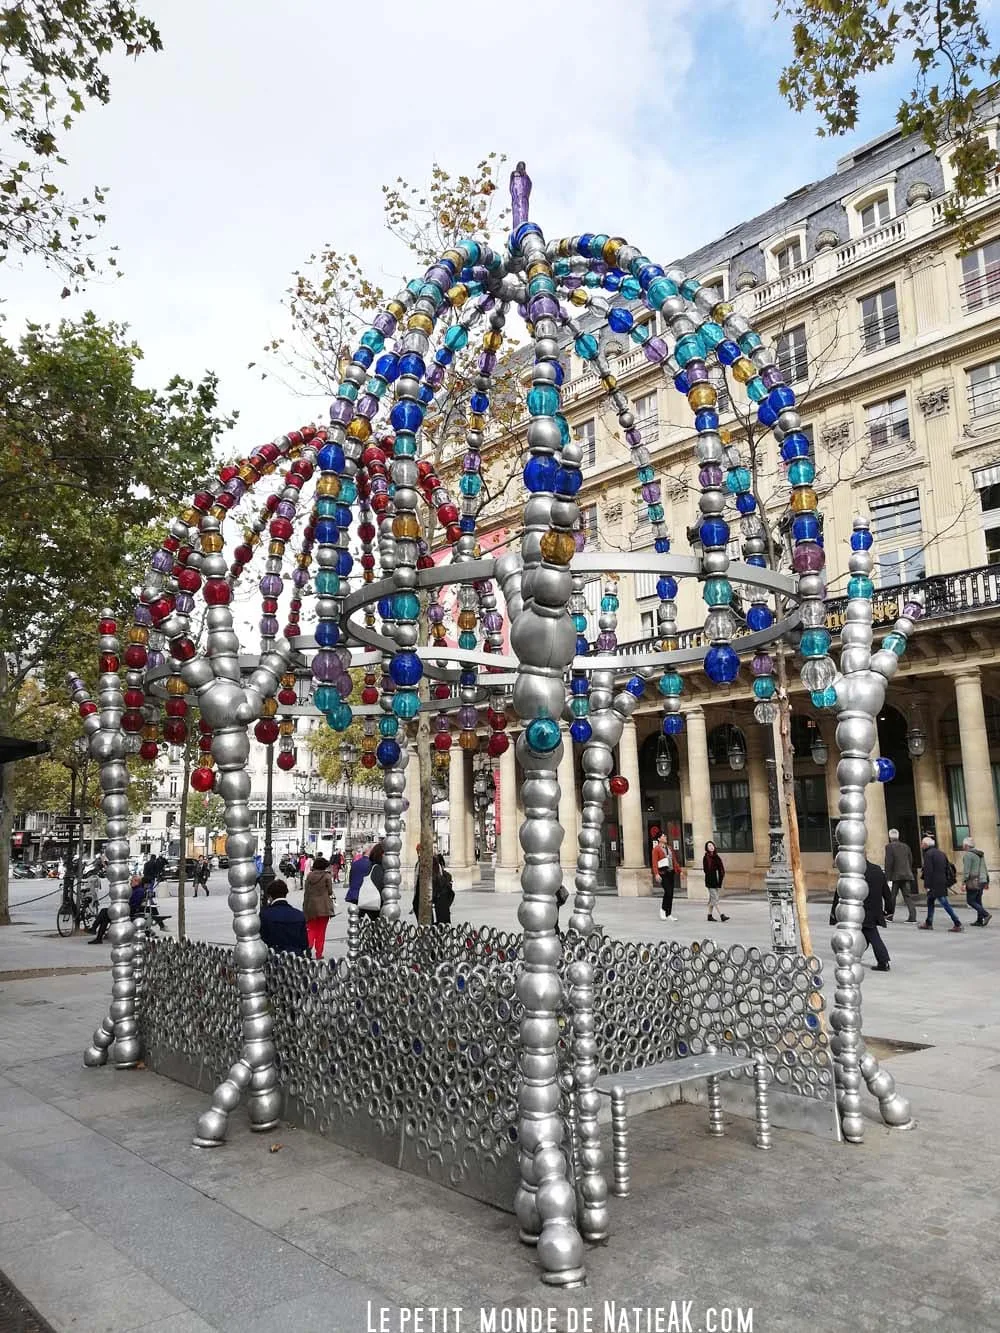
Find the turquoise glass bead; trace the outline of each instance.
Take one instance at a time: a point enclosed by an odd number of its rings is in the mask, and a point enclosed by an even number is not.
[[[807,658],[822,657],[826,655],[830,647],[831,637],[827,630],[820,628],[808,628],[801,633],[800,649],[802,656]]]
[[[361,337],[361,345],[368,348],[376,353],[381,352],[384,346],[384,335],[376,329],[369,329]]]
[[[578,614],[572,617],[573,626],[578,634],[582,634],[586,632],[588,624],[586,615]]]
[[[395,436],[393,453],[395,457],[406,458],[416,457],[417,451],[417,444],[416,437],[410,432],[400,432]]]
[[[662,504],[658,503],[647,504],[647,514],[651,523],[658,523],[664,521],[665,512]]]
[[[422,286],[420,292],[420,296],[431,301],[436,308],[442,301],[444,296],[444,292],[438,284],[431,282],[425,282]]]
[[[318,594],[324,596],[336,596],[340,590],[340,577],[335,570],[324,568],[317,571],[315,578],[315,586]]]
[[[480,493],[482,486],[482,479],[477,473],[464,473],[460,479],[459,488],[462,495],[467,496],[475,496]]]
[[[335,517],[338,505],[338,501],[330,497],[320,497],[316,503],[316,512],[319,517]]]
[[[627,277],[622,280],[620,291],[623,297],[627,300],[634,300],[638,298],[642,291],[641,284],[633,277]]]
[[[422,284],[422,280],[418,278],[415,278],[408,281],[406,288],[412,295],[419,295]]]
[[[881,648],[892,652],[898,657],[902,657],[906,650],[907,642],[905,637],[899,634],[893,633],[889,633],[882,641]]]
[[[874,590],[872,579],[862,575],[855,575],[848,580],[847,593],[849,598],[872,598]]]
[[[354,401],[358,395],[358,386],[350,382],[344,381],[339,387],[337,393],[338,398]]]
[[[571,268],[569,260],[564,258],[554,260],[553,271],[557,277],[564,277],[570,274]]]
[[[751,330],[741,335],[737,340],[745,355],[749,356],[752,351],[762,346],[762,339],[758,334]]]
[[[597,356],[598,350],[598,343],[596,338],[591,334],[585,333],[578,336],[575,341],[574,346],[577,355],[586,360],[592,360]]]
[[[393,599],[393,616],[398,620],[412,621],[418,619],[420,612],[420,604],[418,596],[411,592],[402,592],[395,595]]]
[[[556,413],[554,418],[559,428],[560,436],[560,443],[564,445],[571,442],[572,437],[569,425],[565,417],[562,413]]]
[[[558,723],[550,718],[536,718],[529,723],[525,730],[525,738],[529,747],[537,753],[550,753],[560,744],[560,732]]]
[[[688,334],[681,337],[675,345],[674,356],[679,366],[683,368],[689,362],[694,359],[700,359],[702,355],[702,350],[699,338],[693,334]]]
[[[351,504],[357,497],[357,485],[352,479],[346,478],[342,478],[340,482],[340,490],[338,499],[341,504]]]
[[[681,676],[675,672],[669,672],[664,674],[658,683],[659,692],[665,696],[672,697],[679,695],[683,692],[683,682]]]
[[[459,634],[458,643],[459,648],[466,650],[472,650],[476,648],[477,642],[475,631],[463,631]]]
[[[733,494],[739,494],[749,490],[752,480],[750,470],[744,467],[737,467],[729,469],[725,479],[726,489]]]
[[[529,298],[541,294],[549,294],[555,292],[555,284],[552,279],[546,273],[535,277],[530,280],[528,286],[528,292]]]
[[[725,339],[725,332],[719,324],[713,321],[707,321],[700,326],[698,332],[705,352],[712,351],[721,342]]]
[[[443,341],[445,346],[450,350],[455,351],[463,349],[467,345],[469,336],[468,330],[458,323],[448,328],[445,333]]]
[[[641,345],[648,341],[651,335],[645,325],[635,325],[630,332],[630,337],[632,341],[639,345]]]
[[[413,719],[418,714],[420,706],[419,696],[416,691],[405,689],[397,689],[392,697],[392,710],[396,717],[405,720]]]
[[[379,377],[375,376],[366,381],[365,388],[366,393],[380,399],[388,387],[385,381]]]
[[[815,478],[815,466],[809,459],[796,459],[788,468],[788,476],[789,484],[793,486],[806,486],[811,485]]]
[[[676,285],[671,279],[664,277],[656,277],[649,285],[646,295],[646,299],[649,306],[654,309],[659,310],[667,299],[677,295],[678,289]]]
[[[394,716],[385,716],[379,719],[379,732],[384,737],[392,737],[397,734],[399,726],[399,720]]]
[[[758,403],[762,402],[767,397],[769,392],[760,377],[755,376],[747,383],[746,388],[747,395],[753,402]]]
[[[754,695],[757,699],[764,700],[772,698],[775,692],[775,684],[773,680],[769,675],[762,677],[758,677],[753,680],[752,687]]]
[[[331,685],[320,685],[315,689],[313,697],[317,708],[325,713],[335,709],[341,702],[340,693]]]
[[[584,717],[588,715],[589,711],[589,699],[585,696],[578,696],[571,699],[571,711],[575,717]]]
[[[601,600],[600,607],[602,612],[617,612],[619,608],[619,598],[614,595],[604,595]]]
[[[831,685],[820,691],[813,691],[810,696],[813,706],[819,708],[831,708],[837,706],[837,699],[836,688]]]
[[[602,280],[601,275],[590,271],[584,275],[584,285],[589,288],[595,288],[600,287]]]
[[[527,405],[529,413],[533,416],[552,416],[559,410],[560,402],[558,390],[552,384],[534,385],[527,395]]]
[[[703,589],[703,599],[709,605],[729,605],[733,598],[733,589],[729,580],[725,578],[711,578],[706,580]]]
[[[696,294],[700,289],[702,285],[697,279],[689,278],[681,285],[680,294],[686,299],[690,301],[694,300]]]
[[[655,480],[655,472],[653,468],[648,466],[637,469],[636,475],[638,481],[642,484],[646,484]]]

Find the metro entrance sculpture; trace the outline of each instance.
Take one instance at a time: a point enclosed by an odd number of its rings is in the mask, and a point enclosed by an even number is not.
[[[559,1074],[566,989],[589,995],[597,949],[594,893],[605,802],[624,782],[613,775],[613,748],[653,677],[662,699],[664,734],[683,730],[681,668],[701,663],[712,682],[731,683],[748,657],[760,724],[774,720],[774,664],[767,645],[800,630],[801,676],[815,706],[835,710],[841,758],[835,989],[828,1040],[843,1135],[861,1141],[863,1079],[890,1125],[910,1124],[910,1107],[863,1044],[861,1016],[866,784],[892,776],[887,760],[872,761],[876,717],[920,608],[914,602],[873,652],[870,533],[856,521],[839,671],[825,624],[825,562],[810,443],[772,351],[718,292],[649,259],[622,238],[590,233],[548,243],[527,211],[530,182],[521,163],[511,178],[515,225],[503,252],[471,240],[459,242],[375,316],[342,376],[327,429],[292,432],[226,467],[179,513],[154,558],[127,630],[109,610],[100,623],[100,676],[96,702],[78,676],[70,682],[101,777],[111,891],[113,999],[84,1060],[132,1068],[142,1056],[139,1016],[145,943],[128,915],[127,755],[155,760],[161,742],[182,743],[197,712],[201,757],[191,783],[224,799],[240,1050],[197,1125],[196,1145],[221,1145],[230,1115],[245,1097],[252,1129],[268,1130],[278,1124],[285,1096],[259,925],[255,840],[250,821],[249,732],[277,748],[280,768],[295,766],[296,671],[311,669],[313,706],[337,732],[363,721],[362,764],[382,769],[385,797],[383,948],[407,934],[399,925],[407,724],[429,707],[439,767],[454,744],[498,758],[509,747],[508,703],[515,713],[523,788],[521,938],[503,967],[515,977],[519,1011],[516,1140],[520,1183],[514,1203],[522,1236],[536,1243],[545,1280],[570,1285],[583,1279],[582,1234],[607,1235],[591,1046],[583,1019],[575,1068],[589,1071],[577,1103],[586,1122],[581,1175],[573,1170]],[[597,372],[627,443],[653,533],[653,550],[625,556],[581,552],[578,501],[582,454],[560,409],[566,345]],[[637,344],[687,399],[696,423],[700,520],[695,553],[674,554],[655,466],[600,343],[604,328]],[[486,559],[478,551],[477,524],[497,350],[512,306],[527,324],[533,357],[526,401],[523,532],[519,550]],[[771,429],[788,474],[792,570],[770,569],[749,467],[722,437],[708,361],[726,367]],[[448,382],[449,368],[478,325],[484,325],[456,498],[421,454],[421,428]],[[563,879],[557,770],[563,747],[561,720],[581,754],[582,810],[568,951],[577,959],[567,983],[555,898]],[[659,650],[633,658],[617,650],[615,569],[657,573]],[[262,543],[260,650],[249,673],[242,669],[230,599]],[[681,578],[699,579],[706,604],[705,651],[678,647],[676,593]],[[452,560],[437,565],[421,540],[420,504],[432,506],[452,548]],[[592,575],[606,576],[596,642],[587,639],[583,586]],[[238,540],[225,521],[275,474],[279,478]],[[442,589],[454,589],[458,643],[448,646]],[[284,633],[277,616],[292,544],[298,534]],[[749,599],[742,628],[733,609],[735,583]],[[315,629],[301,628],[303,603],[311,584]],[[352,702],[351,667],[366,672],[360,702]],[[744,559],[730,560],[732,508]],[[753,1044],[725,1026],[712,1041]],[[202,632],[192,627],[198,598],[204,603]]]

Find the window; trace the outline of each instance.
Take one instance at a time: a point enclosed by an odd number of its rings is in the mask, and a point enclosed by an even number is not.
[[[973,485],[979,493],[986,550],[986,560],[988,564],[1000,563],[1000,466],[995,465],[990,467],[974,470],[972,474]]]
[[[657,442],[659,433],[657,394],[653,392],[636,398],[634,406],[636,425],[642,436],[642,442],[644,446],[649,447]]]
[[[891,450],[910,439],[907,398],[905,394],[899,394],[880,402],[866,407],[866,426],[870,447],[873,452]]]
[[[971,417],[980,417],[1000,411],[1000,358],[984,364],[968,371],[968,386],[967,390],[970,413]]]
[[[886,194],[870,201],[865,206],[858,210],[861,222],[862,233],[872,232],[884,225],[890,220],[890,209],[888,195]]]
[[[777,363],[786,383],[791,384],[807,378],[809,367],[805,323],[783,332],[778,338],[776,346],[777,354]]]
[[[871,527],[874,545],[878,586],[884,588],[897,586],[922,579],[925,573],[921,518],[918,491],[914,489],[870,501]]]
[[[594,466],[596,462],[596,424],[594,419],[590,419],[581,423],[574,428],[574,436],[581,446],[583,453],[581,464],[582,469]]]
[[[579,530],[584,534],[585,544],[591,546],[596,544],[599,536],[598,523],[598,513],[596,503],[580,508],[580,515]]]
[[[178,778],[176,774],[170,774],[168,781],[168,792],[169,798],[173,799],[177,797],[178,793]]]
[[[795,777],[794,784],[800,847],[803,852],[828,852],[832,850],[830,825],[826,794],[826,780],[823,774]]]
[[[962,281],[961,290],[965,311],[970,312],[1000,301],[1000,237],[981,246],[962,257]]]
[[[785,275],[802,265],[803,259],[802,241],[797,236],[773,252],[777,269],[779,275]]]
[[[964,839],[970,835],[963,767],[950,765],[946,768],[953,847],[960,847]]]
[[[642,489],[640,486],[632,487],[633,502],[635,509],[635,525],[637,529],[641,528],[649,524],[649,520],[647,503],[642,496]]]
[[[862,327],[863,350],[867,353],[900,343],[900,332],[895,287],[891,285],[860,300]]]
[[[711,783],[711,792],[713,839],[721,852],[753,851],[753,846],[749,781],[742,779]]]
[[[640,616],[641,628],[641,633],[640,637],[644,640],[651,640],[656,637],[657,625],[657,617],[655,611],[643,611]]]

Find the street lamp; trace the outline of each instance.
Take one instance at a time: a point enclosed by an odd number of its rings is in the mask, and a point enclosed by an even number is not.
[[[265,892],[276,877],[273,867],[272,827],[273,821],[273,770],[274,748],[273,743],[266,746],[266,790],[265,813],[265,835],[262,862],[262,868],[259,878],[261,890]]]
[[[670,776],[672,769],[672,760],[669,745],[665,736],[661,733],[658,740],[656,760],[655,764],[657,775],[662,778],[666,778]]]
[[[817,730],[813,739],[810,752],[813,762],[820,767],[825,767],[828,757],[828,748],[823,738],[821,733]]]
[[[342,771],[346,776],[345,810],[346,814],[345,837],[345,861],[349,860],[351,849],[351,817],[353,808],[352,787],[354,770],[360,758],[360,748],[352,742],[348,741],[342,745],[340,753]]]
[[[746,760],[746,753],[740,731],[734,726],[729,727],[729,742],[727,750],[728,763],[731,770],[737,772],[741,771],[745,768]]]
[[[308,817],[311,812],[311,799],[317,787],[317,775],[311,771],[303,774],[297,774],[295,778],[295,788],[300,801],[302,820],[302,829],[299,853],[306,852],[307,826]]]
[[[921,724],[920,713],[915,706],[912,711],[910,725],[907,732],[907,748],[910,758],[919,758],[925,753],[926,745],[926,733]]]
[[[86,800],[87,767],[89,755],[89,741],[83,737],[77,737],[71,744],[71,758],[63,763],[71,772],[71,791],[69,817],[69,831],[66,870],[63,884],[64,894],[71,895],[73,891],[77,854],[77,830],[79,829],[80,856],[82,857],[82,835],[83,813]],[[82,788],[78,807],[77,803],[77,781],[82,767]]]

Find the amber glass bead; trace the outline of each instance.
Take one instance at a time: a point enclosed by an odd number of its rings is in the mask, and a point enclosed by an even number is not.
[[[468,289],[465,284],[459,283],[454,285],[447,291],[446,296],[447,301],[453,306],[458,307],[462,306],[468,298]]]
[[[185,695],[188,691],[188,686],[181,676],[173,675],[168,678],[167,685],[167,694],[173,696],[180,696]]]
[[[393,536],[399,539],[411,539],[416,540],[420,535],[420,523],[413,513],[398,514],[393,520],[392,529]]]
[[[710,311],[712,320],[720,324],[733,313],[733,306],[727,302],[720,302]]]
[[[793,490],[790,501],[790,508],[796,513],[815,511],[818,507],[818,498],[814,489],[810,487],[804,487]]]
[[[717,393],[713,386],[709,384],[702,383],[692,387],[687,394],[689,404],[693,410],[714,407],[717,402]]]
[[[196,509],[190,507],[183,510],[181,514],[182,521],[189,525],[197,527],[201,517],[200,512]]]
[[[273,717],[277,713],[278,705],[275,697],[268,697],[263,700],[261,707],[261,716],[265,718]]]
[[[473,730],[462,731],[459,738],[459,744],[462,749],[469,751],[474,750],[478,750],[479,744],[479,740],[477,732]]]
[[[747,384],[757,373],[756,367],[747,357],[741,357],[731,366],[731,372],[734,378],[740,383]]]
[[[283,557],[285,549],[285,541],[280,539],[276,539],[269,542],[268,549],[269,556],[276,557]]]
[[[483,414],[475,413],[470,413],[468,420],[468,429],[481,431],[485,430],[486,424],[486,419]]]
[[[464,610],[459,613],[457,620],[459,630],[472,630],[476,628],[477,620],[476,612],[472,610]]]
[[[419,312],[415,312],[410,316],[407,324],[407,328],[412,331],[419,331],[429,335],[433,330],[433,321],[430,316]]]
[[[295,724],[293,719],[285,719],[280,722],[279,727],[280,736],[290,736],[294,734]]]
[[[553,564],[564,565],[570,562],[575,552],[576,546],[574,534],[555,530],[550,530],[543,535],[540,542],[540,552],[543,559]]]
[[[579,306],[588,305],[590,294],[588,289],[584,287],[580,287],[573,290],[570,294],[569,299],[572,304]]]
[[[501,347],[502,341],[502,334],[497,330],[490,330],[483,336],[483,346],[486,351],[497,351]]]
[[[202,552],[208,554],[214,554],[222,552],[224,548],[224,540],[220,532],[207,532],[202,534],[200,539]]]
[[[398,321],[406,314],[406,306],[395,300],[390,300],[387,304],[386,308],[387,312],[391,315]]]
[[[364,441],[370,437],[371,433],[371,424],[365,417],[355,417],[346,428],[346,435],[357,440]]]
[[[605,263],[610,267],[615,267],[619,253],[626,242],[621,238],[614,237],[608,240],[602,250],[602,257]]]
[[[326,498],[336,498],[340,492],[340,480],[335,476],[330,475],[328,476],[320,476],[316,488],[316,492],[318,496]]]
[[[134,626],[129,629],[128,639],[130,643],[140,644],[144,645],[149,643],[149,632],[147,628],[142,626]]]
[[[618,381],[616,376],[610,373],[601,377],[602,386],[609,392],[614,392],[618,386]]]

